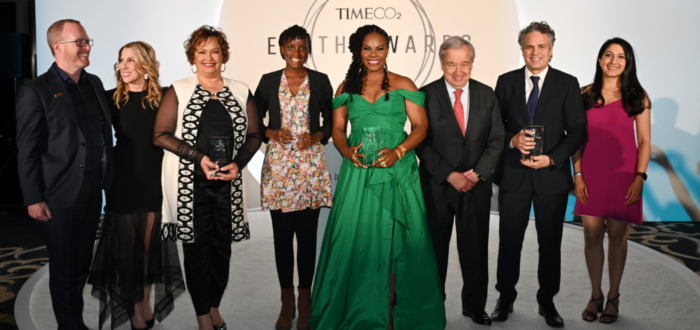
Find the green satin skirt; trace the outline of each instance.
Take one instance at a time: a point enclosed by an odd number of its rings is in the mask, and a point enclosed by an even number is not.
[[[395,289],[397,296],[393,319],[395,329],[444,329],[446,321],[443,297],[422,194],[415,154],[412,150],[391,168],[372,168],[366,169],[355,167],[348,159],[344,158],[322,245],[314,284],[312,300],[312,329],[356,329],[361,330],[388,329],[389,319],[390,273],[396,274]],[[405,139],[407,133],[403,132],[384,135],[385,147],[394,148]],[[360,144],[360,134],[353,133],[349,138],[349,145]]]

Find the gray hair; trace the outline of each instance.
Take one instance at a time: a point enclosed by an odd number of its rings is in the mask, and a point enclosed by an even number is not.
[[[470,50],[472,63],[474,62],[475,56],[475,51],[474,47],[471,42],[461,37],[457,36],[452,36],[444,41],[441,45],[439,51],[439,57],[441,64],[444,64],[444,54],[447,49],[458,49],[465,46]]]
[[[62,36],[63,28],[65,23],[74,23],[80,25],[82,24],[78,21],[73,19],[65,19],[54,22],[48,29],[47,32],[47,41],[53,55],[55,55],[52,47],[53,43],[60,40]]]
[[[525,29],[520,30],[518,37],[518,44],[520,45],[521,49],[524,48],[524,39],[527,34],[531,32],[535,32],[536,31],[547,35],[550,43],[550,48],[553,48],[554,43],[555,39],[555,34],[554,30],[550,27],[546,21],[540,22],[533,22],[529,24]]]

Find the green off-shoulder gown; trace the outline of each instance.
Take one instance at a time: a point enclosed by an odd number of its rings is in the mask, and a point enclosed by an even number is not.
[[[361,330],[388,329],[389,316],[390,272],[396,275],[395,289],[397,297],[393,315],[395,329],[444,329],[446,321],[443,296],[421,190],[415,153],[411,150],[391,168],[356,168],[349,159],[344,158],[320,253],[313,290],[311,329],[326,330],[356,329]],[[347,142],[352,146],[360,144],[362,127],[382,127],[385,148],[395,148],[407,137],[404,127],[406,121],[405,100],[423,106],[425,101],[425,93],[403,90],[389,92],[389,101],[383,96],[373,104],[358,95],[342,94],[333,100],[334,110],[346,104],[352,130]]]

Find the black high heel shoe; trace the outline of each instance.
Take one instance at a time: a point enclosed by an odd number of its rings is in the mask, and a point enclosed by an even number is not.
[[[596,304],[597,308],[597,313],[594,313],[587,310],[584,310],[582,314],[582,318],[583,320],[588,322],[592,322],[598,319],[598,313],[602,313],[603,311],[603,307],[604,297],[605,296],[601,295],[602,296],[596,299],[592,297],[590,299],[588,302],[589,305],[592,302]],[[593,317],[589,319],[588,317]]]
[[[619,309],[618,306],[619,302],[620,294],[615,298],[607,300],[606,305],[607,307],[607,304],[612,304],[615,308],[618,313],[618,315],[606,314],[608,313],[601,314],[599,322],[602,323],[607,324],[611,324],[617,321],[619,313]],[[603,317],[607,317],[608,318],[612,320],[610,321],[603,321]],[[618,303],[617,304],[613,301],[618,301]]]
[[[129,319],[131,327],[132,330],[147,330],[148,328],[149,327],[143,328],[136,328],[131,320],[132,319]]]
[[[154,328],[153,327],[155,324],[155,320],[153,317],[153,319],[146,321],[145,321],[147,325],[148,329]]]
[[[152,318],[149,320],[147,320],[145,321],[149,330],[150,329],[155,325],[155,319],[153,315],[153,310],[151,309]]]
[[[213,327],[214,330],[227,330],[227,327],[225,323],[217,324],[213,324],[214,322],[212,317],[210,315],[210,319],[212,323]]]

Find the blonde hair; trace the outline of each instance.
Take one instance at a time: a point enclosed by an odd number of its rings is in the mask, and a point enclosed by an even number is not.
[[[137,72],[148,75],[146,82],[146,87],[147,95],[142,98],[142,105],[145,110],[147,102],[155,110],[159,105],[163,95],[162,88],[159,83],[159,63],[156,59],[155,50],[148,44],[141,41],[136,41],[127,44],[120,48],[118,55],[118,60],[122,52],[126,47],[135,54],[138,60],[138,64],[136,67]],[[117,87],[113,95],[114,101],[118,108],[129,100],[128,88],[127,84],[123,81],[119,72],[119,60],[114,65],[114,69],[117,82]]]

